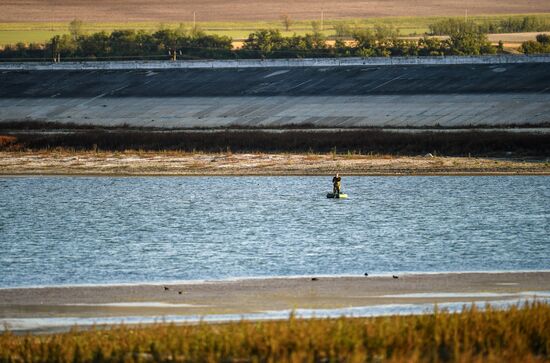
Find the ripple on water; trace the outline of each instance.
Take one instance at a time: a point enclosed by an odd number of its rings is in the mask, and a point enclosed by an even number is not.
[[[364,274],[365,270],[373,273],[451,271],[536,270],[550,269],[550,177],[515,176],[511,177],[344,177],[343,190],[351,196],[348,200],[330,200],[324,196],[330,188],[330,177],[60,177],[1,178],[0,239],[0,287],[41,285],[145,282],[267,276]]]

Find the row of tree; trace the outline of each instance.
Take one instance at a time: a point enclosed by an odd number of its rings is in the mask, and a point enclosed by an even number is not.
[[[226,58],[231,56],[232,41],[230,37],[205,34],[197,30],[189,32],[183,27],[175,29],[163,29],[153,32],[129,30],[116,30],[109,33],[104,31],[91,34],[85,34],[72,22],[69,27],[70,33],[63,35],[57,35],[44,45],[33,44],[27,45],[19,43],[14,46],[6,46],[0,54],[0,58],[42,58],[49,59],[78,58],[95,59],[154,58],[165,59],[169,52],[173,58],[178,51],[187,58]]]
[[[229,59],[274,58],[335,57],[356,56],[364,57],[377,56],[426,56],[494,54],[503,48],[491,46],[485,33],[473,22],[455,21],[447,28],[448,38],[440,39],[425,36],[419,39],[404,39],[399,37],[398,31],[390,27],[378,27],[373,30],[367,29],[354,29],[351,34],[351,41],[336,39],[332,44],[318,29],[307,35],[283,36],[279,30],[267,29],[256,31],[250,34],[240,49],[234,49],[230,37],[206,34],[198,29],[187,30],[182,26],[176,29],[161,29],[154,32],[127,30],[116,30],[110,33],[104,32],[84,34],[79,24],[71,23],[69,34],[54,37],[45,45],[30,44],[26,45],[21,43],[5,47],[0,53],[0,59],[40,60],[79,59],[93,60],[114,59]],[[525,42],[521,49],[525,54],[549,53],[548,36],[540,35],[535,42]]]
[[[505,19],[495,20],[491,20],[487,19],[482,21],[476,20],[465,21],[459,18],[449,18],[438,21],[429,25],[428,35],[450,35],[456,28],[461,26],[465,23],[470,24],[482,33],[507,33],[530,32],[539,32],[550,31],[550,21],[547,16],[530,15],[522,17],[509,17]],[[331,27],[334,29],[336,38],[350,38],[360,25],[342,21],[331,23]],[[285,30],[289,31],[294,22],[287,14],[281,16],[281,21]],[[322,23],[318,21],[311,21],[311,27],[314,32],[322,29]]]
[[[516,17],[509,17],[509,18],[496,21],[487,20],[479,23],[472,21],[468,22],[457,18],[448,18],[429,25],[429,34],[434,35],[449,35],[465,24],[475,28],[480,32],[485,33],[504,33],[527,32],[533,32],[550,31],[550,21],[545,17],[541,17],[532,15],[534,16],[526,16],[522,18]]]
[[[378,27],[374,30],[364,29],[353,30],[352,41],[336,40],[334,44],[329,43],[326,37],[319,31],[304,35],[283,36],[279,30],[267,29],[257,31],[250,34],[240,49],[233,49],[231,38],[224,36],[208,35],[196,29],[189,31],[182,27],[175,29],[162,29],[155,32],[128,30],[116,30],[110,33],[100,32],[87,35],[82,33],[78,26],[71,26],[69,34],[54,37],[45,45],[31,44],[27,46],[21,43],[5,47],[0,53],[0,58],[9,59],[115,59],[165,59],[169,57],[173,59],[226,59],[249,58],[300,58],[305,57],[374,56],[474,55],[495,53],[496,49],[490,45],[486,35],[474,27],[464,26],[455,30],[449,39],[443,40],[425,37],[418,40],[399,39],[396,29],[385,27]]]
[[[460,32],[444,40],[426,37],[416,40],[398,38],[398,32],[391,28],[379,27],[372,31],[368,29],[356,30],[352,35],[353,41],[347,42],[340,40],[336,40],[333,46],[328,44],[325,37],[321,33],[317,32],[303,36],[284,37],[278,30],[261,30],[251,34],[245,41],[240,53],[246,57],[255,56],[274,58],[306,57],[341,56],[359,56],[363,57],[378,56],[430,56],[453,55],[469,55],[492,54],[496,53],[496,48],[492,47],[485,34],[474,32]]]

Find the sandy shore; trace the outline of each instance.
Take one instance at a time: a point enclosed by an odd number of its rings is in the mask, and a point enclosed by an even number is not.
[[[278,278],[201,282],[161,285],[84,286],[0,289],[0,321],[34,318],[81,318],[135,316],[193,315],[230,314],[244,314],[291,309],[331,309],[399,304],[414,304],[516,300],[521,297],[532,296],[538,292],[548,299],[550,292],[550,272],[473,273],[427,274],[408,274],[400,276],[396,279],[391,276],[323,277]]]
[[[330,174],[336,171],[349,175],[471,175],[528,174],[550,175],[550,161],[526,161],[510,159],[473,158],[463,157],[398,157],[388,156],[312,154],[216,153],[141,152],[82,152],[49,151],[45,152],[0,152],[0,175],[317,175]]]

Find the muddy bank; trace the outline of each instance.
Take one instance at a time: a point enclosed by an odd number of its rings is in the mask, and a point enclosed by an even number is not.
[[[221,317],[225,314],[260,314],[291,309],[336,309],[360,307],[383,307],[408,306],[422,304],[468,304],[476,302],[511,302],[540,297],[547,298],[550,290],[550,272],[540,272],[408,274],[394,276],[355,276],[337,277],[315,276],[288,278],[269,278],[171,283],[166,284],[106,285],[52,287],[0,289],[0,321],[9,324],[39,324],[41,329],[55,318],[83,319],[134,316],[208,316],[217,315]]]

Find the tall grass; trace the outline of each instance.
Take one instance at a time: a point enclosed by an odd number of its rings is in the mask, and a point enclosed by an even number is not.
[[[138,150],[153,151],[194,151],[217,152],[229,149],[235,152],[296,152],[345,153],[352,152],[364,154],[370,153],[404,155],[415,155],[429,153],[451,156],[465,156],[469,154],[479,156],[525,156],[549,157],[550,153],[550,134],[542,133],[491,131],[420,131],[412,133],[387,131],[372,129],[315,132],[304,130],[289,130],[282,132],[272,132],[264,130],[252,130],[182,131],[161,132],[150,130],[122,129],[98,129],[78,130],[55,133],[28,130],[22,131],[0,129],[0,134],[6,135],[0,143],[0,150],[8,151],[53,149],[57,148],[83,151],[90,150],[113,151]]]
[[[485,311],[480,311],[473,306],[460,313],[436,312],[428,315],[369,318],[350,318],[299,320],[292,317],[286,321],[272,322],[242,322],[219,325],[207,324],[178,326],[161,324],[148,327],[115,326],[111,328],[86,331],[73,330],[69,333],[32,336],[19,336],[6,332],[0,336],[0,362],[143,362],[147,361],[168,362],[379,362],[550,362],[550,305],[536,302],[502,311],[487,307]]]

